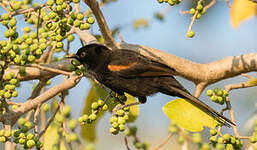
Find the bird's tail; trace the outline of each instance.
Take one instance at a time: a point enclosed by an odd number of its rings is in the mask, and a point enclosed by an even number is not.
[[[178,88],[174,87],[170,87],[171,89],[172,90],[179,94],[180,95],[188,99],[195,104],[200,106],[206,110],[207,110],[209,114],[213,116],[216,120],[222,124],[224,124],[226,126],[231,127],[230,123],[231,124],[234,125],[236,124],[231,121],[231,120],[220,114],[212,108],[207,105],[201,101],[200,100],[189,93],[186,92]]]

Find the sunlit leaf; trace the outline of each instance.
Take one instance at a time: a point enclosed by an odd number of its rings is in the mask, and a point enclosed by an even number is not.
[[[188,101],[184,99],[177,99],[167,103],[163,108],[163,112],[167,115],[170,120],[176,122],[177,125],[184,128],[185,129],[192,132],[199,132],[203,130],[204,129],[203,127],[215,128],[217,123],[215,119],[210,115],[203,110],[204,109],[199,109],[196,105],[191,103]]]
[[[230,12],[231,22],[234,28],[238,27],[241,22],[255,15],[256,11],[256,3],[252,2],[249,0],[234,0],[233,4],[232,4]]]
[[[60,145],[60,150],[66,150],[66,149],[63,139],[60,139],[60,136],[58,132],[59,128],[60,127],[53,122],[48,128],[45,133],[44,136],[43,149],[46,150],[52,150],[52,148],[54,145],[58,145],[58,142],[61,142],[59,143]]]
[[[130,107],[129,118],[128,122],[134,122],[139,114],[139,105],[134,105],[136,106],[132,106]],[[127,100],[125,104],[135,103],[137,101],[136,98],[126,93],[125,94],[127,98]]]
[[[257,78],[251,78],[248,82],[249,84],[256,85],[257,83]]]
[[[53,114],[56,110],[59,104],[57,99],[58,98],[54,97],[53,98],[50,109]]]

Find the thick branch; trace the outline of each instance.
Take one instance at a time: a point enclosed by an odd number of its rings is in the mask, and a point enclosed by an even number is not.
[[[112,33],[109,28],[105,19],[102,12],[101,12],[98,2],[95,0],[84,0],[84,1],[90,8],[95,16],[101,32],[105,41],[105,44],[108,46],[113,48],[116,47],[116,44],[113,37],[112,38]]]
[[[255,71],[257,71],[257,53],[243,54],[245,55],[227,57],[223,59],[210,63],[206,64],[202,64],[196,63],[174,55],[152,48],[140,45],[135,45],[124,43],[120,43],[120,47],[126,49],[137,51],[146,56],[153,58],[153,59],[164,63],[176,70],[176,74],[185,78],[197,84],[202,83],[206,83],[206,87],[208,85],[224,79],[233,77],[242,74],[240,73],[245,73]]]
[[[87,44],[94,43],[98,43],[97,39],[91,34],[86,30],[82,31],[77,28],[73,27],[72,26],[72,31],[76,33],[77,35],[78,33],[78,35],[82,41],[86,42]]]
[[[1,116],[0,115],[0,120],[11,120],[13,124],[14,122],[15,124],[16,119],[27,112],[37,107],[38,105],[43,103],[55,96],[59,93],[65,90],[67,90],[73,87],[80,81],[81,77],[82,76],[71,76],[70,78],[63,80],[65,81],[58,85],[57,85],[46,91],[37,97],[29,101],[27,101],[24,103],[19,107],[13,111],[10,111]]]
[[[26,76],[23,77],[23,76],[18,75],[18,80],[19,78],[22,81],[32,80],[45,78],[43,79],[49,79],[59,74],[55,72],[44,71],[46,70],[41,70],[40,68],[34,67],[26,67]],[[70,63],[70,59],[64,59],[64,60],[56,62],[54,62],[50,64],[45,64],[41,65],[47,67],[64,71],[69,71],[69,69],[68,67]],[[19,71],[19,68],[16,66],[14,66],[9,69],[6,70],[4,74],[3,79],[5,79],[7,74],[10,72],[14,72],[16,75]]]

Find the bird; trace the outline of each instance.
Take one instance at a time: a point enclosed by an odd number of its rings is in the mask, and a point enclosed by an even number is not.
[[[121,49],[115,48],[111,50],[111,49],[101,44],[93,43],[94,44],[89,44],[79,48],[75,55],[70,57],[78,60],[81,64],[85,66],[89,74],[90,74],[100,83],[104,85],[119,95],[123,95],[125,92],[137,98],[140,103],[144,103],[147,101],[147,97],[157,93],[162,93],[170,96],[174,96],[186,99],[196,105],[202,109],[206,110],[207,113],[213,116],[216,120],[224,125],[228,126],[235,125],[231,120],[220,114],[212,108],[207,105],[191,94],[175,79],[174,75],[176,70],[165,64],[154,60],[135,51],[127,49]]]

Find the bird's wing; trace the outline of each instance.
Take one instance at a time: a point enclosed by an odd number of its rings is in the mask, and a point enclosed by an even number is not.
[[[108,70],[116,74],[125,78],[143,78],[156,77],[173,76],[175,72],[175,70],[164,64],[154,61],[147,57],[135,52],[128,50],[117,50],[119,51],[114,51],[114,54],[111,61],[107,66]]]

